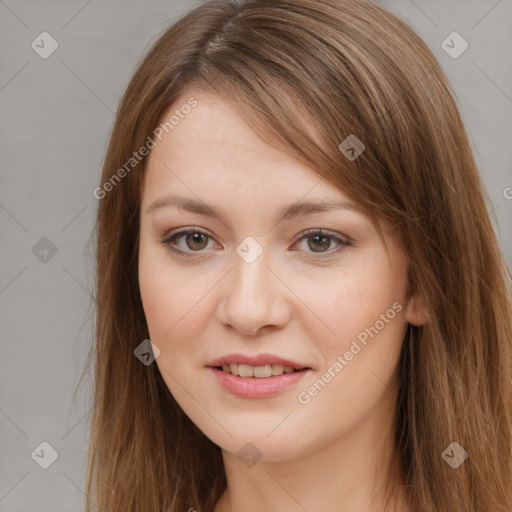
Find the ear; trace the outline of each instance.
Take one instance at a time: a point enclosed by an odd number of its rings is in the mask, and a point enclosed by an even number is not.
[[[409,300],[406,307],[405,316],[406,321],[411,324],[416,326],[420,326],[426,323],[427,319],[426,311],[423,302],[417,295],[413,295]]]

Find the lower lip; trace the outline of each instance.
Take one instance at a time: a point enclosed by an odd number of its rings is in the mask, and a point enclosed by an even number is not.
[[[297,371],[290,373],[285,373],[279,376],[273,376],[266,378],[244,377],[236,376],[214,367],[210,367],[221,386],[229,392],[235,395],[247,398],[263,398],[273,396],[290,387],[296,384],[306,376],[310,371],[309,369]]]

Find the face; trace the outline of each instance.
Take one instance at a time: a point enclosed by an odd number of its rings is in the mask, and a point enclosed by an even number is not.
[[[406,296],[407,263],[391,239],[387,250],[371,222],[352,201],[290,155],[261,141],[224,100],[194,91],[181,97],[164,118],[194,95],[198,105],[158,142],[149,155],[142,195],[139,258],[140,291],[151,340],[161,350],[156,363],[174,399],[204,434],[225,450],[235,453],[248,442],[255,444],[265,460],[284,460],[304,455],[338,440],[364,420],[384,414],[383,404],[389,404],[406,322],[417,323],[419,313]],[[324,208],[299,208],[304,202],[327,204]]]

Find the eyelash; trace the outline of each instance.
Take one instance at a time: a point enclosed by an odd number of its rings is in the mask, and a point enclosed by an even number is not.
[[[160,241],[160,243],[173,253],[186,257],[197,257],[196,253],[200,253],[204,251],[185,251],[176,247],[171,245],[175,240],[190,233],[199,233],[204,235],[213,240],[213,238],[205,231],[203,229],[194,227],[195,228],[187,228],[171,234]],[[351,241],[339,238],[327,231],[315,228],[302,231],[296,236],[294,244],[302,240],[315,235],[325,236],[335,241],[339,244],[338,250],[329,250],[323,253],[315,253],[318,254],[325,254],[328,256],[309,256],[313,259],[324,259],[329,256],[345,247],[351,247],[354,245]]]

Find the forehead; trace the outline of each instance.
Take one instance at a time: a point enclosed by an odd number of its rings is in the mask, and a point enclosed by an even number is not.
[[[261,139],[238,112],[226,101],[219,96],[191,90],[180,97],[162,116],[161,123],[165,122],[193,97],[197,104],[187,115],[181,114],[178,123],[162,135],[161,140],[155,139],[156,146],[151,150],[146,164],[143,196],[154,195],[164,188],[169,189],[175,187],[189,189],[188,192],[205,193],[209,195],[220,193],[232,193],[272,197],[281,196],[298,198],[314,188],[315,194],[345,197],[339,191],[322,180],[319,175],[299,161],[288,152],[273,146]]]

